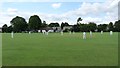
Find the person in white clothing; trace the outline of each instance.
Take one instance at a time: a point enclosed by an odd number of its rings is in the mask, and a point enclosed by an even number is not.
[[[92,38],[92,31],[90,31],[90,38]]]
[[[69,31],[69,34],[71,34],[71,31]]]
[[[48,31],[47,30],[45,34],[48,35]]]
[[[110,31],[110,35],[114,34],[112,33],[114,32]]]
[[[31,34],[31,31],[29,31],[29,34]]]
[[[63,31],[61,31],[61,35],[63,35]]]
[[[103,31],[101,31],[101,34],[103,34]]]
[[[83,32],[83,39],[86,39],[86,34],[87,33]]]

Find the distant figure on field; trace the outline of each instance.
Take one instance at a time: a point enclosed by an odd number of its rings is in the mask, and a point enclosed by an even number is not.
[[[31,31],[29,31],[29,34],[31,34]]]
[[[92,38],[92,31],[90,31],[90,38]]]
[[[74,34],[75,34],[74,30],[73,33]]]
[[[42,33],[45,34],[46,34],[46,30],[42,30]]]
[[[45,34],[48,35],[48,31],[47,30]]]
[[[110,35],[113,35],[113,31],[110,31]]]
[[[103,31],[101,31],[101,34],[103,34]]]
[[[61,31],[61,35],[63,35],[63,31]]]
[[[71,31],[69,31],[69,34],[71,34]]]
[[[86,34],[87,33],[83,32],[83,39],[86,39]]]

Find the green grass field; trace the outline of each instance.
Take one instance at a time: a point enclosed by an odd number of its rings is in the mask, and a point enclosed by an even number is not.
[[[82,33],[78,33],[72,34],[66,33],[62,36],[58,33],[51,33],[47,36],[39,33],[34,33],[29,35],[28,33],[19,33],[15,34],[13,40],[11,37],[9,33],[3,33],[2,35],[3,59],[3,66],[117,66],[118,64],[118,33],[114,33],[111,37],[109,34],[110,33],[105,33],[102,35],[99,33],[93,33],[93,38],[91,38],[89,37],[89,33],[87,33],[87,39],[85,40],[82,39]]]
[[[0,32],[0,67],[2,67],[2,34]]]

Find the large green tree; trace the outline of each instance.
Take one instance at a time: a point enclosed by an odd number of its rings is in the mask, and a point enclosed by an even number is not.
[[[42,22],[38,15],[34,15],[29,18],[29,22],[28,25],[30,30],[32,30],[36,31],[41,28],[42,24]]]
[[[98,31],[107,31],[107,28],[108,24],[102,24],[98,25]]]
[[[82,18],[80,16],[77,20],[78,25],[80,22],[81,20],[82,22]]]
[[[72,31],[79,32],[81,27],[79,26],[81,25],[80,21],[82,21],[82,18],[80,16],[77,20],[77,24],[73,25]]]
[[[11,33],[13,30],[13,28],[11,24],[8,28],[8,33]]]
[[[27,28],[27,24],[26,20],[22,17],[17,16],[10,21],[10,22],[13,28],[13,31],[16,32],[21,32],[26,30]]]
[[[79,30],[80,28],[80,31],[85,32],[89,31],[88,24],[80,24],[79,28],[80,26]]]
[[[66,26],[70,26],[69,25],[67,22],[63,23],[62,21],[61,25],[61,29],[62,29]]]
[[[60,26],[59,23],[55,22],[57,23],[51,23],[50,22],[49,27],[59,27]]]
[[[90,31],[94,31],[93,32],[97,29],[97,27],[96,23],[92,22],[89,22],[88,26],[88,30]]]
[[[2,31],[3,33],[8,32],[8,28],[7,24],[4,24],[2,27]]]
[[[119,20],[117,21],[116,21],[114,25],[115,27],[115,31],[120,32],[120,20]]]
[[[49,25],[45,22],[47,21],[43,21],[42,26],[43,28],[48,26]]]
[[[109,30],[107,31],[113,31],[114,29],[113,23],[111,21],[108,25]]]

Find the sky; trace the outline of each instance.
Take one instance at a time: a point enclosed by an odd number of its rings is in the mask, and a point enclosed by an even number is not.
[[[86,23],[93,22],[97,24],[104,24],[102,23],[109,24],[107,23],[112,22],[114,23],[117,19],[118,21],[118,3],[120,0],[80,0],[82,1],[76,0],[77,1],[71,0],[67,1],[59,0],[58,1],[54,0],[48,1],[50,0],[28,0],[30,1],[24,0],[17,0],[19,1],[11,0],[5,0],[1,2],[0,3],[0,27],[1,27],[5,24],[10,25],[10,22],[14,17],[19,16],[20,16],[26,19],[27,23],[30,17],[30,16],[34,15],[38,15],[42,21],[45,20],[48,24],[52,22],[58,22],[60,25],[63,22],[67,22],[72,25],[77,23],[76,21],[78,17],[80,17],[84,20],[80,22],[82,23]]]

